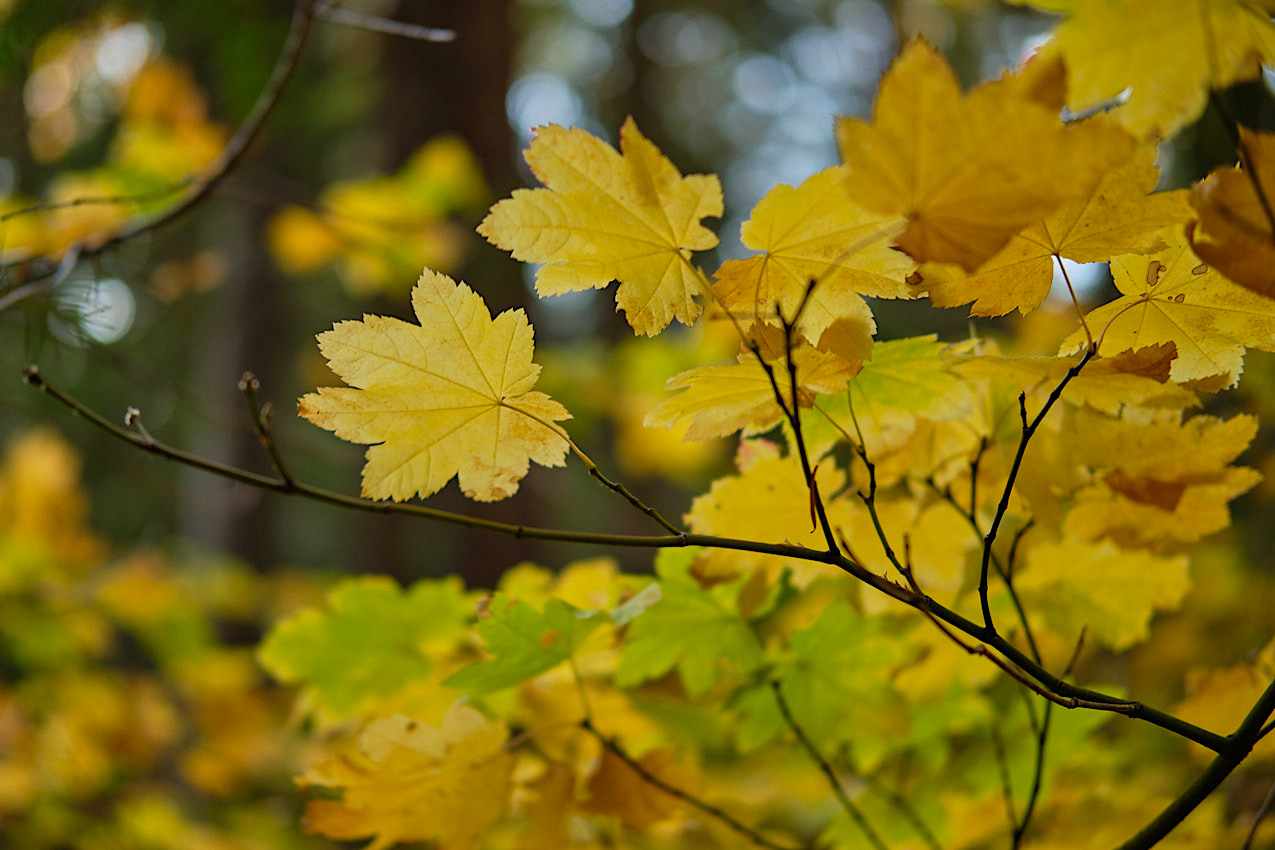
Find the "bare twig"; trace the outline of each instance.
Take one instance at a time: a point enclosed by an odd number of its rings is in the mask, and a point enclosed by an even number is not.
[[[261,406],[258,395],[261,384],[253,373],[245,372],[241,378],[238,387],[248,407],[253,428],[273,467],[287,489],[295,488],[296,484],[274,442],[271,426],[272,407],[268,404]]]
[[[455,30],[427,27],[401,22],[344,9],[335,8],[329,3],[320,3],[315,10],[315,16],[326,21],[372,31],[424,41],[443,43],[455,40],[456,36]]]
[[[640,762],[621,748],[615,740],[601,733],[587,717],[580,722],[580,726],[598,740],[604,747],[621,760],[649,784],[669,795],[715,818],[739,834],[744,836],[757,845],[774,850],[795,850],[797,849],[776,843],[740,821],[722,809],[698,798],[681,789],[671,785],[645,768]]]
[[[253,107],[217,157],[203,172],[190,180],[187,190],[181,199],[157,214],[100,241],[83,247],[82,256],[86,258],[99,255],[111,248],[168,225],[180,218],[199,204],[229,175],[245,156],[279,101],[297,66],[312,23],[315,0],[297,0],[287,35],[271,75]],[[35,271],[34,276],[43,277],[47,272]]]
[[[79,261],[83,247],[77,242],[68,247],[50,276],[14,288],[0,297],[0,312],[27,298],[50,292],[65,281]]]
[[[1035,418],[1029,423],[1027,418],[1025,394],[1020,394],[1019,400],[1022,431],[1018,447],[990,528],[984,540],[978,590],[985,628],[995,633],[988,597],[988,578],[993,545],[997,538],[1001,524],[1007,511],[1016,479],[1030,441],[1052,407],[1060,398],[1067,384],[1076,377],[1088,362],[1095,356],[1098,348],[1094,345],[1090,345],[1083,356],[1064,376],[1057,386],[1053,389]]]
[[[886,850],[886,845],[859,809],[848,797],[840,781],[832,767],[819,751],[802,726],[796,721],[782,692],[782,685],[777,681],[771,681],[771,688],[784,721],[795,734],[803,748],[820,769],[842,808],[864,835],[872,846],[881,850]]]
[[[1272,784],[1257,812],[1255,813],[1254,818],[1241,849],[1242,850],[1250,850],[1252,843],[1256,836],[1259,826],[1275,804],[1275,784]]]

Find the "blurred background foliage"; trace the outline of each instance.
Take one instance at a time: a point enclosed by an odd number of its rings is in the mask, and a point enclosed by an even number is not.
[[[0,444],[9,445],[0,502],[0,752],[0,830],[23,847],[58,846],[92,812],[91,847],[140,847],[177,804],[200,813],[178,847],[220,847],[217,829],[257,817],[272,847],[300,846],[284,794],[291,755],[265,732],[285,725],[284,706],[245,655],[264,623],[318,597],[324,572],[385,572],[404,581],[456,573],[481,588],[522,559],[557,565],[584,554],[563,544],[517,541],[273,497],[143,455],[79,424],[19,382],[22,363],[37,362],[49,379],[113,418],[134,407],[151,434],[206,458],[268,472],[236,385],[246,369],[260,377],[282,451],[299,479],[355,493],[363,454],[293,417],[295,398],[331,381],[313,335],[361,313],[408,316],[407,292],[424,264],[468,281],[496,311],[523,305],[536,328],[542,387],[576,414],[571,433],[603,468],[673,515],[728,467],[731,445],[690,443],[639,426],[671,374],[733,352],[733,341],[699,329],[636,342],[601,292],[536,301],[526,271],[472,232],[490,203],[533,179],[517,155],[538,124],[568,123],[613,140],[626,114],[684,171],[720,173],[728,200],[717,261],[742,254],[737,227],[775,182],[795,183],[835,161],[833,115],[868,115],[878,79],[901,42],[920,33],[946,53],[968,83],[989,76],[1027,56],[1052,22],[1047,14],[984,0],[354,0],[347,9],[458,33],[448,44],[413,40],[318,20],[294,78],[247,160],[197,209],[174,224],[75,265],[53,289],[28,286],[28,262],[169,204],[188,176],[211,161],[265,86],[292,13],[288,2],[163,0],[0,0],[0,381]],[[597,484],[580,471],[532,470],[518,498],[490,507],[463,502],[453,485],[430,504],[516,523],[624,532],[649,530],[621,500],[598,498]],[[1010,351],[1050,351],[1070,329],[1063,300],[1025,320],[972,323],[959,309],[939,313],[920,303],[874,303],[882,336],[1002,334]],[[1183,186],[1234,154],[1211,113],[1162,152],[1163,186]],[[1239,583],[1228,578],[1172,642],[1143,664],[1184,663],[1198,628],[1225,630],[1227,648],[1265,643],[1225,616]],[[1242,390],[1209,401],[1219,411],[1275,415],[1275,366],[1252,352]],[[1251,521],[1273,507],[1270,483],[1235,506],[1242,550],[1265,556],[1275,543],[1270,524]],[[1274,113],[1266,80],[1224,95],[1245,124],[1270,127]],[[1275,480],[1270,429],[1262,429],[1253,461]],[[1110,282],[1102,266],[1074,270],[1095,298]],[[228,711],[257,739],[223,744]],[[649,553],[615,552],[627,570],[648,569]],[[83,455],[84,498],[75,454],[48,429],[60,431]],[[255,792],[267,804],[237,813],[235,801]],[[13,214],[34,205],[129,197]],[[104,766],[94,752],[127,752],[123,761]],[[186,802],[151,789],[177,782]],[[68,701],[94,711],[65,715]],[[8,821],[25,810],[21,834]]]

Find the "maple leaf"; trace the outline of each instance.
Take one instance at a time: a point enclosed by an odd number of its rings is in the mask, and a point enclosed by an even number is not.
[[[328,612],[306,609],[277,624],[260,647],[257,655],[265,668],[284,683],[304,685],[309,698],[321,709],[343,718],[352,715],[369,702],[395,692],[429,674],[434,667],[428,649],[438,643],[453,643],[464,634],[473,602],[465,594],[459,577],[418,582],[405,592],[388,577],[366,577],[344,581],[327,595]]]
[[[880,343],[876,346],[873,360],[866,363],[845,392],[818,400],[818,412],[804,415],[819,431],[827,432],[830,420],[840,436],[851,435],[857,441],[860,433],[869,452],[875,457],[902,444],[915,429],[919,417],[937,421],[957,418],[969,411],[974,397],[969,385],[951,369],[952,361],[947,347],[934,334]]]
[[[641,134],[631,116],[620,129],[620,152],[585,131],[554,126],[539,127],[524,158],[545,189],[516,189],[511,197],[496,203],[477,231],[520,261],[545,264],[536,273],[536,290],[541,296],[604,287],[614,280],[619,282],[615,300],[636,333],[654,336],[675,319],[691,325],[702,310],[694,298],[707,292],[708,282],[690,260],[692,252],[713,248],[719,240],[700,221],[707,217],[721,217],[723,206],[720,184],[715,175],[683,175]]]
[[[1061,396],[1062,400],[1074,406],[1086,406],[1110,414],[1117,414],[1124,405],[1174,409],[1189,407],[1196,403],[1195,394],[1168,380],[1172,365],[1177,356],[1176,346],[1170,342],[1118,353],[1110,357],[1095,357],[1069,381]],[[1080,356],[1012,358],[981,355],[961,359],[953,367],[956,372],[973,380],[1006,380],[1030,395],[1051,392],[1079,361]]]
[[[847,382],[862,368],[862,364],[816,348],[798,338],[787,352],[781,328],[756,324],[753,333],[762,362],[749,346],[743,345],[736,364],[701,367],[684,372],[668,380],[665,389],[685,391],[663,402],[647,414],[644,424],[648,427],[673,427],[685,419],[691,419],[684,439],[700,440],[723,436],[742,429],[765,430],[780,420],[783,414],[775,398],[776,384],[787,404],[791,404],[792,384],[788,367],[788,356],[796,369],[798,406],[808,406],[813,403],[816,393],[834,393],[845,389]],[[761,362],[770,366],[775,382],[774,386]]]
[[[899,217],[875,214],[851,202],[845,186],[847,168],[840,166],[822,170],[794,188],[780,183],[760,200],[740,230],[744,246],[765,252],[746,259],[725,261],[717,272],[714,289],[723,307],[758,321],[774,320],[777,311],[791,318],[814,281],[814,288],[806,302],[797,327],[810,343],[849,359],[868,359],[875,326],[870,310],[860,295],[895,298],[915,298],[921,291],[905,282],[916,263],[890,248],[888,236],[902,223]]]
[[[727,587],[704,591],[689,572],[695,550],[662,550],[656,560],[656,571],[660,581],[662,599],[631,624],[615,675],[616,685],[625,688],[661,676],[677,668],[686,691],[693,696],[701,694],[713,686],[728,669],[742,676],[757,666],[762,659],[762,649],[756,635],[732,603],[726,600]]]
[[[716,479],[708,492],[695,498],[685,519],[692,531],[697,533],[795,545],[815,549],[827,547],[823,534],[812,521],[810,495],[798,458],[793,455],[783,456],[760,457],[744,465],[739,474]],[[773,555],[708,549],[699,554],[691,573],[706,584],[732,580],[755,569],[768,568],[772,575],[785,566],[793,570],[795,584],[804,586],[819,575],[829,574],[824,566]],[[836,493],[844,484],[844,473],[826,461],[818,468],[816,476],[822,493]],[[840,500],[827,505],[835,527],[849,526],[852,520],[840,509],[847,504]]]
[[[502,723],[491,724],[476,710],[458,703],[448,710],[438,729],[401,715],[372,721],[359,736],[359,753],[334,758],[311,767],[300,779],[301,785],[343,789],[341,800],[311,800],[305,814],[307,830],[340,840],[374,837],[364,850],[383,850],[399,842],[429,841],[440,850],[475,850],[487,828],[503,815],[508,799],[513,758],[503,749],[508,734]]]
[[[1081,112],[1110,103],[1128,89],[1128,100],[1113,111],[1115,118],[1141,136],[1168,137],[1203,113],[1209,89],[1222,89],[1260,74],[1260,65],[1275,60],[1275,30],[1269,11],[1253,0],[1203,0],[1187,4],[1167,3],[1160,0],[1078,0],[1067,4],[1069,13],[1043,51],[1061,53],[1068,71],[1068,107]]]
[[[1110,541],[1093,543],[1066,540],[1036,544],[1029,553],[1026,567],[1015,575],[1015,587],[1024,600],[1051,625],[1074,636],[1083,629],[1104,646],[1117,650],[1127,649],[1146,638],[1153,611],[1171,609],[1180,604],[1189,587],[1186,556],[1165,557],[1143,551],[1122,549]]]
[[[1176,345],[1177,355],[1171,366],[1170,379],[1187,387],[1213,390],[1238,383],[1245,349],[1275,350],[1275,303],[1225,279],[1218,271],[1200,260],[1190,248],[1180,227],[1165,233],[1166,249],[1148,256],[1124,255],[1114,258],[1111,265],[1114,282],[1123,296],[1085,315],[1086,321],[1100,344],[1100,353],[1109,356],[1125,351],[1168,343]],[[1088,343],[1081,331],[1062,342],[1061,353],[1075,353]]]
[[[902,52],[881,81],[871,124],[854,118],[840,118],[835,129],[842,157],[849,168],[847,185],[853,200],[884,215],[904,215],[910,223],[897,242],[914,259],[956,263],[971,272],[997,252],[1022,228],[1045,217],[1066,200],[1088,192],[1107,169],[1127,159],[1134,147],[1133,139],[1113,124],[1090,122],[1064,127],[1056,111],[1030,96],[1031,89],[1011,80],[982,85],[963,98],[953,71],[941,54],[922,41],[914,41]]]
[[[412,303],[420,326],[392,318],[366,315],[362,321],[344,321],[317,337],[331,368],[352,387],[323,388],[300,399],[299,415],[349,441],[371,444],[362,476],[364,497],[399,500],[431,495],[456,476],[464,494],[478,501],[493,501],[513,495],[531,460],[546,466],[562,466],[569,442],[555,421],[571,418],[569,412],[546,395],[532,390],[541,368],[532,362],[532,330],[522,310],[505,311],[493,320],[479,294],[446,276],[426,269],[412,292]]]
[[[1268,297],[1275,296],[1275,241],[1270,214],[1264,206],[1275,198],[1275,134],[1256,132],[1240,126],[1240,139],[1246,151],[1251,172],[1227,168],[1217,168],[1192,189],[1191,201],[1199,216],[1199,222],[1189,233],[1192,247],[1199,256],[1235,283]],[[1263,191],[1260,197],[1253,183],[1256,178]]]
[[[478,623],[477,630],[488,650],[494,657],[460,670],[443,681],[443,685],[474,694],[484,694],[514,686],[549,670],[570,658],[596,629],[605,624],[624,625],[660,599],[659,584],[652,584],[611,612],[597,610],[583,611],[560,599],[547,599],[542,612],[519,600],[496,593],[489,607],[490,615]]]
[[[1255,486],[1261,476],[1253,469],[1229,466],[1247,447],[1257,432],[1257,419],[1242,415],[1224,421],[1210,416],[1196,416],[1183,422],[1173,413],[1148,421],[1140,413],[1136,419],[1116,419],[1083,409],[1075,412],[1063,436],[1066,455],[1091,469],[1093,481],[1075,494],[1076,505],[1067,513],[1064,529],[1069,536],[1091,540],[1108,536],[1122,545],[1148,545],[1167,540],[1190,542],[1226,527],[1231,522],[1227,502]]]
[[[1055,272],[1055,258],[1067,258],[1081,263],[1106,262],[1116,254],[1153,252],[1165,246],[1158,233],[1172,224],[1183,223],[1190,217],[1185,191],[1148,194],[1155,186],[1159,175],[1154,163],[1156,146],[1147,145],[1125,165],[1106,174],[1089,195],[1067,202],[1043,221],[1031,225],[1014,236],[1006,246],[972,273],[952,264],[925,263],[920,270],[918,288],[928,289],[932,304],[946,308],[971,303],[970,315],[999,316],[1016,309],[1024,314],[1038,307],[1049,294]]]

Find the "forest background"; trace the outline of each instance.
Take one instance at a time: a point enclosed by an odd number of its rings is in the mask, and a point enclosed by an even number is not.
[[[469,589],[493,588],[511,566],[530,561],[555,570],[592,552],[551,540],[521,540],[275,496],[149,456],[81,423],[19,383],[26,363],[88,408],[136,425],[197,456],[240,468],[270,470],[240,386],[245,370],[256,375],[258,399],[274,407],[273,434],[297,479],[352,493],[363,454],[291,415],[295,398],[334,381],[313,341],[336,321],[364,314],[409,317],[408,293],[423,265],[472,283],[494,313],[523,306],[535,328],[542,389],[573,411],[572,436],[601,467],[673,516],[735,466],[729,441],[691,442],[640,426],[670,376],[734,349],[729,337],[636,338],[603,291],[534,299],[531,275],[473,232],[491,204],[535,180],[519,158],[535,127],[556,122],[614,141],[626,115],[685,173],[720,173],[728,200],[716,262],[747,254],[736,235],[749,210],[776,182],[794,184],[838,160],[832,115],[869,115],[880,77],[901,47],[919,34],[948,57],[966,86],[995,75],[1032,52],[1058,18],[1030,8],[974,0],[702,2],[603,0],[427,2],[351,4],[355,16],[318,18],[288,82],[244,157],[197,207],[165,227],[58,270],[55,286],[25,283],[28,214],[5,218],[5,279],[0,282],[0,380],[12,376],[0,405],[0,440],[10,448],[0,482],[0,754],[1,833],[19,847],[320,846],[295,826],[302,799],[287,778],[317,757],[300,734],[288,694],[259,669],[253,651],[274,623],[322,601],[340,575],[380,574],[404,583],[458,575]],[[140,195],[140,203],[91,203],[38,212],[51,256],[85,234],[172,202],[167,190],[210,162],[263,93],[283,47],[293,8],[280,2],[0,3],[1,215],[39,203]],[[1169,669],[1150,695],[1161,705],[1187,699],[1185,680],[1254,657],[1271,637],[1272,486],[1265,482],[1231,505],[1235,525],[1203,555],[1225,579],[1200,585],[1193,612],[1168,615],[1144,654],[1104,656],[1090,674],[1127,684]],[[650,521],[588,477],[533,468],[516,499],[478,507],[449,487],[429,505],[513,524],[648,532]],[[1186,186],[1237,157],[1222,111],[1257,129],[1275,127],[1274,103],[1265,76],[1236,86],[1160,151],[1161,187]],[[914,302],[874,302],[880,339],[935,333],[948,342],[976,334],[1016,341],[1024,354],[1075,314],[1063,287],[1033,315],[988,321]],[[1252,352],[1239,389],[1206,399],[1210,415],[1274,414],[1275,364]],[[1228,793],[1220,820],[1241,836],[1272,778],[1264,760]],[[1105,266],[1070,267],[1082,302],[1099,305],[1116,293]],[[1251,445],[1249,465],[1275,473],[1271,431],[1264,424]],[[651,555],[641,549],[604,552],[629,573],[650,572]],[[399,33],[378,32],[372,20],[406,23]]]

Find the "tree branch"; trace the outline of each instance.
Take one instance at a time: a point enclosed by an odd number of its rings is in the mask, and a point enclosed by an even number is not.
[[[886,845],[859,809],[848,797],[836,774],[802,727],[797,723],[783,694],[781,684],[777,681],[771,681],[771,687],[782,716],[786,724],[793,731],[803,748],[820,769],[838,800],[842,808],[858,827],[871,845],[879,850],[886,850]]]
[[[1155,725],[1219,753],[1230,753],[1234,745],[1230,739],[1145,705],[1070,684],[1049,672],[999,635],[924,595],[875,573],[836,550],[827,552],[803,547],[689,533],[662,536],[622,535],[526,527],[416,505],[380,502],[341,494],[295,481],[285,481],[201,458],[117,425],[47,382],[36,365],[28,365],[22,370],[25,381],[113,437],[151,454],[267,491],[297,496],[358,511],[413,517],[522,538],[633,548],[668,548],[692,546],[775,555],[835,566],[893,599],[925,613],[984,645],[970,647],[970,653],[984,654],[1037,694],[1065,707],[1114,712]]]

